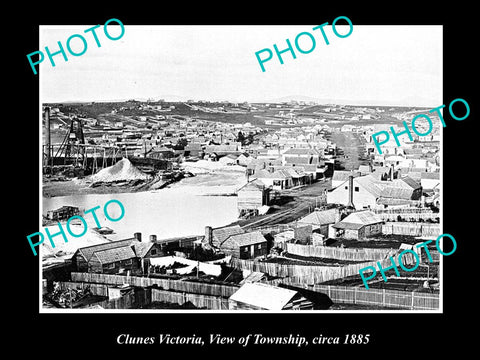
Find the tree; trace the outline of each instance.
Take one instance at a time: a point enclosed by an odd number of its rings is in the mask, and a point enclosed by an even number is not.
[[[242,144],[244,143],[245,139],[245,138],[244,134],[240,131],[239,130],[236,141],[239,142]]]

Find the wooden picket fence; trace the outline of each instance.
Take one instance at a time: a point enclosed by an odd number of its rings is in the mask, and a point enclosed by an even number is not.
[[[286,243],[286,251],[291,254],[307,257],[330,258],[341,260],[358,261],[365,261],[382,260],[395,254],[399,249],[360,248],[343,248],[335,247],[317,246]]]
[[[71,280],[75,282],[83,282],[116,285],[128,284],[135,286],[144,287],[157,286],[162,289],[167,290],[189,293],[223,297],[227,298],[237,291],[239,287],[235,285],[214,284],[198,282],[179,280],[164,279],[132,276],[101,274],[71,272]]]
[[[89,283],[81,282],[57,282],[61,290],[75,289],[79,290],[79,289],[83,290],[88,287],[89,287],[91,294],[99,296],[107,296],[108,298],[108,285],[104,284]]]
[[[342,266],[325,266],[286,264],[239,259],[231,257],[230,266],[243,270],[248,270],[266,273],[272,276],[283,278],[282,280],[290,283],[313,284],[321,283],[332,280],[343,278],[354,275],[359,275],[359,270],[366,267],[371,266],[378,269],[377,261],[363,262],[355,264],[351,264]],[[403,264],[407,265],[411,265],[415,260],[411,254],[402,257]],[[391,266],[391,260],[388,258],[379,261],[380,265],[384,268]],[[392,256],[396,264],[399,264],[398,253]]]
[[[136,294],[130,294],[114,299],[105,300],[85,306],[90,307],[94,305],[99,306],[105,309],[128,309],[149,304],[153,302],[163,302],[182,305],[189,302],[198,308],[212,310],[228,310],[228,298],[223,297],[189,293],[166,290],[156,288],[152,288],[147,291]],[[84,289],[88,286],[92,295],[109,296],[108,289],[109,285],[103,284],[79,282],[58,282],[61,290],[74,289]]]
[[[372,209],[373,212],[384,221],[397,221],[399,215],[403,220],[400,221],[412,221],[429,220],[438,221],[440,217],[440,213],[434,212],[430,209],[420,208],[408,208],[404,209]]]
[[[387,235],[391,234],[396,235],[401,235],[418,236],[430,238],[434,240],[441,234],[440,224],[417,223],[403,222],[390,222],[382,225],[382,233]]]
[[[438,293],[416,292],[412,292],[383,289],[368,289],[357,287],[326,285],[315,285],[307,287],[310,290],[326,294],[335,303],[342,303],[366,305],[415,310],[439,310],[440,302],[440,297]],[[304,287],[303,285],[297,284],[298,287]]]
[[[176,292],[152,288],[152,302],[164,302],[182,305],[189,302],[198,308],[212,310],[228,310],[228,299],[226,298],[206,295]]]

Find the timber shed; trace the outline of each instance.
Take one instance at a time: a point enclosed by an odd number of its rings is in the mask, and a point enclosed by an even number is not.
[[[245,233],[233,235],[230,236],[223,241],[220,246],[220,250],[228,255],[241,259],[251,259],[268,254],[268,246],[267,241],[263,235],[258,231],[253,232]]]
[[[273,311],[290,310],[313,310],[313,303],[302,296],[299,292],[292,290],[262,283],[246,283],[233,294],[229,297],[229,310],[269,310]]]

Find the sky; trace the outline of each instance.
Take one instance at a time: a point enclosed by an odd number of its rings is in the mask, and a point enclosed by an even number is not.
[[[324,28],[329,44],[325,43],[319,30],[311,30],[317,25],[265,25],[261,26],[171,25],[140,26],[127,24],[123,35],[118,41],[108,40],[101,25],[96,31],[101,47],[97,46],[91,33],[83,33],[93,25],[77,26],[40,26],[39,50],[45,52],[46,45],[52,53],[58,50],[57,42],[61,41],[66,51],[66,42],[71,35],[82,34],[88,43],[84,54],[76,57],[67,52],[68,62],[59,55],[53,57],[56,66],[52,67],[47,56],[39,66],[40,102],[99,101],[135,99],[196,100],[218,100],[260,102],[291,96],[302,96],[325,102],[372,105],[438,106],[442,104],[442,26],[379,26],[354,25],[350,36],[343,38],[335,36],[330,25]],[[302,32],[308,32],[315,37],[315,49],[303,55],[295,47],[295,37]],[[268,47],[273,53],[272,59],[264,64],[266,71],[263,73],[254,53]],[[294,48],[296,59],[288,52],[281,54],[285,63],[281,65],[273,49],[274,43],[281,50],[287,47],[287,37]],[[83,48],[81,40],[75,36],[70,43],[73,52],[81,52]],[[313,45],[306,34],[300,37],[300,47],[306,50]],[[113,37],[121,35],[119,26],[109,25],[108,30]],[[336,25],[340,34],[348,34],[348,25]]]

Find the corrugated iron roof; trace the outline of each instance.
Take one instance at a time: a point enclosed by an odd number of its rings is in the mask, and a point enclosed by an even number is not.
[[[249,182],[239,188],[238,189],[237,191],[243,190],[256,189],[262,191],[265,189],[265,185],[261,180],[257,179],[254,180]]]
[[[354,178],[354,186],[356,183],[377,198],[383,197],[386,198],[411,199],[414,191],[422,186],[416,181],[409,177],[403,177],[400,179],[395,179],[391,181],[384,181],[376,179],[374,176],[370,175],[363,176]]]
[[[154,244],[153,242],[137,242],[133,244],[134,246],[136,256],[140,258],[143,258],[151,248]]]
[[[273,172],[270,172],[266,170],[260,170],[255,172],[254,176],[261,179],[263,178],[276,179],[283,180],[291,178],[291,175],[287,172],[283,170],[277,170]]]
[[[317,226],[331,224],[335,223],[337,209],[329,209],[329,210],[317,211],[315,211],[302,218],[297,222],[302,223],[304,223],[314,225],[319,225]]]
[[[374,224],[383,222],[383,220],[374,213],[372,211],[367,210],[363,211],[354,212],[350,214],[340,222],[357,224],[366,225]]]
[[[292,290],[269,285],[262,283],[246,283],[238,289],[229,299],[235,301],[243,303],[267,310],[282,310],[290,301],[293,297],[297,295],[297,292]]]
[[[421,172],[421,179],[428,179],[439,180],[440,178],[440,172]]]
[[[344,222],[343,221],[333,225],[334,228],[339,229],[357,230],[366,225],[362,224],[359,224]]]
[[[135,253],[131,246],[123,246],[121,247],[108,249],[97,251],[93,253],[92,257],[96,257],[102,264],[107,264],[119,261],[131,259],[136,257]]]
[[[307,148],[291,148],[284,152],[284,154],[291,155],[320,155],[319,151],[315,149]]]
[[[262,243],[266,241],[265,237],[258,231],[251,232],[240,234],[231,235],[227,238],[221,243],[220,247],[228,247],[228,248],[245,246]]]
[[[80,248],[77,250],[85,259],[88,262],[93,254],[93,253],[104,250],[121,247],[122,246],[130,246],[133,242],[137,242],[139,241],[135,238],[131,238],[127,239],[116,241],[109,242],[90,246],[86,247]]]
[[[236,225],[232,226],[213,229],[212,232],[213,242],[219,244],[220,244],[231,235],[240,234],[245,232],[239,225]]]

